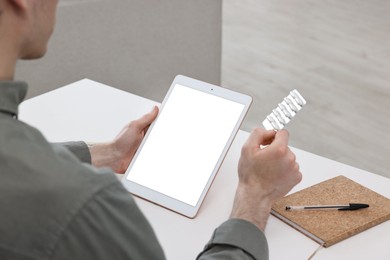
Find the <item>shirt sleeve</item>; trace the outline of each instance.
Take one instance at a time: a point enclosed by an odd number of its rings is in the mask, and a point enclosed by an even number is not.
[[[139,209],[130,194],[119,183],[115,183],[110,186],[103,189],[94,196],[76,213],[60,236],[50,259],[55,260],[81,259],[86,260],[100,260],[112,259],[121,260],[138,259],[142,260],[161,259],[161,260],[166,258],[152,228]]]
[[[205,247],[202,253],[198,254],[197,260],[227,259],[245,259],[268,260],[269,255],[268,248],[268,244],[265,235],[253,224],[244,220],[236,219],[230,219],[218,227],[214,232],[211,239]]]
[[[76,141],[78,142],[69,142],[57,143],[53,143],[53,145],[61,145],[65,147],[82,162],[86,163],[91,164],[91,155],[88,146],[85,142],[81,141]]]

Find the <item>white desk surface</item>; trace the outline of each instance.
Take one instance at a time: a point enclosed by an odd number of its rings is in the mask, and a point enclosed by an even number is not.
[[[93,142],[111,140],[122,128],[125,124],[151,110],[153,105],[158,103],[90,80],[85,79],[23,102],[20,108],[20,119],[40,129],[49,141],[62,141],[81,140]],[[167,258],[176,260],[194,259],[209,239],[213,231],[217,226],[228,218],[232,204],[237,181],[236,169],[241,147],[249,133],[240,130],[202,206],[198,215],[195,219],[189,219],[143,200],[136,198],[137,203],[152,225],[165,251]],[[389,198],[390,194],[390,179],[337,162],[292,147],[296,155],[303,174],[303,181],[294,188],[293,192],[338,175],[344,175],[369,188]],[[313,259],[384,259],[390,259],[390,220],[361,233],[328,248],[320,250]],[[319,245],[300,233],[277,219],[271,216],[266,229],[270,252],[270,259],[307,259]]]

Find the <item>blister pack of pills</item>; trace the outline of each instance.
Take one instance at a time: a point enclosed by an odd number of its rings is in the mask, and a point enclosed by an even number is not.
[[[273,130],[277,131],[283,129],[302,108],[306,103],[306,101],[300,93],[296,90],[292,90],[287,97],[285,97],[283,101],[274,109],[273,109],[271,114],[269,114],[263,122],[264,128],[268,130]]]

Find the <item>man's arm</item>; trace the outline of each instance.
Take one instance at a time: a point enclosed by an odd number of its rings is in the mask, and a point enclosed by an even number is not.
[[[134,200],[125,188],[117,181],[102,188],[89,199],[72,217],[68,224],[60,232],[56,246],[51,254],[50,259],[55,260],[80,259],[86,260],[113,259],[119,260],[138,259],[165,259],[163,251],[151,226],[145,218]]]
[[[91,156],[90,151],[88,146],[85,142],[81,141],[76,141],[78,142],[70,142],[58,143],[54,143],[54,145],[60,145],[64,146],[74,155],[82,162],[90,164],[91,162]]]
[[[299,166],[296,162],[296,158],[288,146],[288,132],[284,130],[278,132],[268,131],[259,128],[254,130],[243,147],[238,168],[239,182],[231,215],[232,218],[242,218],[255,224],[259,229],[264,231],[273,203],[278,199],[284,196],[297,184],[301,181],[302,175],[299,170]],[[260,146],[268,145],[261,150]]]
[[[230,218],[232,218],[218,228],[203,252],[199,255],[198,259],[268,259],[268,246],[263,232],[270,214],[271,207],[275,201],[288,193],[295,185],[301,181],[302,176],[299,171],[299,167],[295,160],[295,156],[288,147],[288,131],[282,130],[277,133],[258,128],[253,131],[242,149],[241,156],[238,167],[239,181]]]
[[[229,219],[217,228],[214,232],[211,239],[205,247],[202,253],[198,256],[197,260],[227,259],[225,260],[234,259],[253,259],[264,260],[268,259],[268,244],[265,236],[254,224],[242,219]]]

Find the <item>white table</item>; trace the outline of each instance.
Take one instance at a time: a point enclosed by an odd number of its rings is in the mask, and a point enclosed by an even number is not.
[[[26,101],[20,106],[20,119],[40,129],[49,141],[67,141],[71,140],[98,141],[111,140],[121,129],[125,124],[151,110],[153,105],[158,103],[90,80],[85,79],[66,86]],[[136,198],[138,204],[152,225],[165,251],[167,258],[176,260],[194,259],[209,239],[215,227],[228,218],[230,211],[236,186],[238,181],[236,171],[240,150],[249,133],[240,130],[196,218],[189,219],[143,200]],[[389,198],[390,194],[390,179],[318,156],[295,148],[291,148],[295,153],[304,177],[301,183],[294,188],[293,192],[325,180],[342,174]],[[390,220],[341,242],[329,248],[320,250],[314,259],[390,259]],[[266,229],[266,235],[268,239],[270,251],[270,259],[307,259],[318,246],[315,242],[271,216]]]

